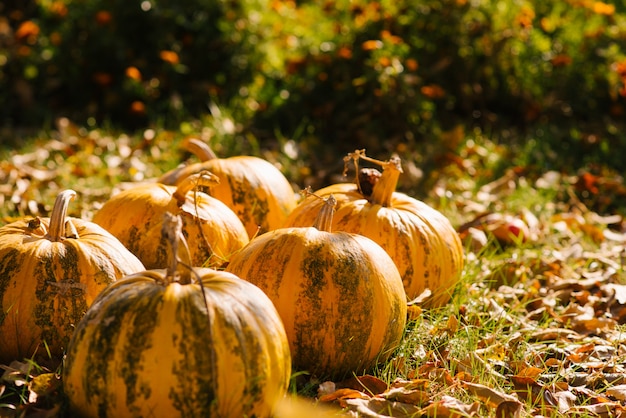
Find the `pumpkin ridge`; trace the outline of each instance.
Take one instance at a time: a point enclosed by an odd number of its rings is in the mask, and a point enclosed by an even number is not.
[[[13,272],[18,271],[22,266],[25,255],[20,253],[20,251],[16,249],[10,248],[3,254],[1,254],[3,260],[6,260],[0,266],[0,301],[1,303]],[[0,309],[0,326],[2,325],[7,315],[4,309]]]

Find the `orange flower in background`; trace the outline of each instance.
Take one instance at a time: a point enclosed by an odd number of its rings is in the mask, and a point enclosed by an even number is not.
[[[445,92],[443,88],[441,86],[434,84],[430,84],[432,85],[428,85],[422,86],[420,90],[423,95],[429,98],[433,99],[437,99],[441,98],[445,96]]]
[[[179,63],[179,57],[177,53],[173,51],[165,50],[164,50],[160,52],[160,58],[164,61],[174,65]]]
[[[142,76],[140,70],[133,66],[129,66],[131,67],[127,67],[125,73],[127,77],[131,79],[136,81],[140,81],[142,80]]]
[[[21,24],[18,28],[15,33],[15,38],[19,41],[25,41],[31,44],[35,42],[40,32],[39,26],[35,23],[31,21],[26,21],[21,23]]]
[[[136,100],[131,103],[129,111],[134,114],[139,115],[145,114],[146,109],[145,105],[142,101]]]
[[[626,60],[613,64],[616,72],[620,77],[625,78],[626,78]]]
[[[66,13],[68,12],[67,7],[63,2],[59,1],[54,1],[50,6],[50,11],[54,14],[60,17],[64,17],[68,14]]]
[[[615,12],[615,5],[611,4],[604,3],[604,2],[597,1],[593,3],[592,8],[593,12],[597,14],[610,16],[614,14]]]
[[[98,25],[103,26],[108,25],[113,19],[113,18],[110,12],[103,10],[96,12],[95,19]]]
[[[378,40],[370,40],[363,42],[362,47],[363,50],[367,51],[379,49],[383,47],[383,45],[382,41]]]
[[[381,38],[384,40],[389,42],[393,44],[399,44],[403,42],[403,39],[400,37],[392,34],[387,30],[383,30],[381,33]]]
[[[555,56],[550,60],[551,64],[555,67],[563,67],[571,64],[573,59],[569,56],[565,54],[560,54]]]
[[[516,16],[515,20],[518,25],[524,28],[531,27],[534,19],[535,15],[534,9],[528,6],[524,6],[520,9],[520,13]]]
[[[383,56],[378,59],[379,64],[384,67],[388,67],[391,65],[391,61],[389,57]]]
[[[350,48],[343,46],[344,47],[339,48],[337,52],[337,55],[341,58],[348,59],[352,58],[352,51]]]
[[[406,68],[410,71],[415,71],[418,69],[419,65],[417,60],[412,58],[410,58],[406,60],[405,64]]]
[[[626,97],[626,60],[623,60],[623,61],[615,63],[612,67],[620,78],[621,79],[622,87],[619,89],[618,94],[622,97]]]

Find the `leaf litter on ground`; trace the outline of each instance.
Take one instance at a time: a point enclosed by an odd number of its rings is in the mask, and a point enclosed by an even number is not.
[[[435,310],[421,309],[421,297],[411,301],[405,338],[393,357],[377,369],[339,382],[308,380],[314,391],[303,391],[282,404],[277,415],[286,417],[315,404],[323,416],[390,417],[445,416],[537,417],[541,416],[600,417],[626,416],[626,284],[624,268],[626,257],[626,224],[620,213],[605,212],[626,196],[626,189],[619,176],[582,173],[566,175],[555,172],[526,173],[517,167],[481,185],[478,179],[489,171],[468,156],[461,171],[445,167],[426,199],[451,219],[466,246],[466,264],[461,281],[449,306]],[[117,136],[66,126],[31,150],[14,152],[0,164],[0,225],[24,216],[46,216],[58,191],[70,187],[80,194],[70,213],[90,220],[93,213],[111,194],[126,184],[150,180],[181,160],[183,153],[171,148],[172,134],[147,132],[139,140],[123,135]],[[56,416],[61,408],[57,375],[46,370],[40,373],[24,372],[22,365],[5,365],[0,387],[0,416]],[[473,177],[464,172],[473,165]]]

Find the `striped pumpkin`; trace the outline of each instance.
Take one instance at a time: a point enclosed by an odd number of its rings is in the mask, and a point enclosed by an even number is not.
[[[71,416],[100,417],[270,417],[278,401],[286,394],[291,372],[290,353],[283,325],[273,305],[260,289],[232,274],[207,268],[188,268],[188,252],[178,250],[182,265],[172,256],[173,264],[166,270],[150,270],[134,274],[118,281],[103,291],[78,325],[70,344],[62,374],[63,389],[68,399]],[[184,240],[178,223],[175,235],[184,249]]]
[[[123,276],[144,270],[144,265],[113,236],[96,224],[76,218],[66,216],[69,203],[77,194],[71,190],[65,190],[58,195],[49,218],[22,219],[0,227],[0,362],[4,363],[40,355],[47,357],[48,353],[60,359],[68,343],[75,326],[100,292],[110,283]]]
[[[127,248],[141,260],[147,269],[166,267],[169,256],[169,245],[162,233],[163,215],[167,212],[180,214],[184,223],[184,232],[190,247],[192,263],[195,266],[218,267],[226,263],[231,255],[248,243],[249,239],[245,228],[235,213],[220,201],[202,192],[194,191],[195,186],[214,184],[218,179],[210,173],[204,172],[184,178],[178,186],[169,186],[157,183],[140,185],[120,192],[107,201],[94,215],[93,221],[106,229],[119,239]]]
[[[368,161],[384,166],[380,177],[369,172],[356,185],[347,183],[331,185],[315,192],[318,196],[335,196],[338,202],[332,225],[334,230],[356,233],[369,237],[384,248],[397,265],[402,277],[407,297],[411,300],[421,295],[427,289],[432,295],[423,302],[425,307],[440,307],[449,301],[463,269],[464,257],[461,241],[450,221],[440,212],[421,201],[402,193],[395,191],[401,171],[400,159],[394,158],[386,162],[369,159],[362,151],[349,155],[356,160],[364,158]],[[285,227],[303,226],[311,223],[322,205],[316,196],[309,196],[294,209],[285,223]]]
[[[331,196],[325,203],[313,227],[281,228],[252,239],[249,244],[232,258],[226,269],[261,288],[275,304],[285,326],[291,349],[294,369],[311,372],[319,377],[340,378],[352,373],[359,373],[388,358],[401,339],[406,322],[407,302],[399,272],[391,259],[380,246],[368,238],[354,234],[328,231],[334,202]]]
[[[218,158],[207,144],[195,139],[190,139],[185,142],[185,146],[199,158],[201,162],[180,167],[165,174],[157,180],[162,184],[177,184],[189,175],[203,170],[207,170],[219,178],[219,184],[214,185],[209,188],[209,194],[223,202],[235,212],[243,223],[250,238],[281,226],[291,211],[297,204],[296,196],[290,183],[276,167],[264,159],[252,156],[236,156],[228,158]]]

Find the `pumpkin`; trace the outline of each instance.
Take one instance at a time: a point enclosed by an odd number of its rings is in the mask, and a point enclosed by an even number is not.
[[[217,177],[207,172],[201,172],[183,179],[177,187],[156,183],[139,185],[120,192],[107,201],[94,215],[93,221],[106,229],[119,239],[127,248],[141,260],[147,269],[163,268],[167,265],[169,245],[162,233],[162,222],[164,213],[169,212],[180,214],[184,223],[184,232],[190,247],[192,262],[194,266],[218,267],[226,263],[232,254],[248,243],[249,239],[245,228],[235,213],[220,201],[202,192],[195,190],[196,186],[213,184],[218,181]]]
[[[185,147],[199,158],[201,162],[180,167],[165,174],[159,178],[158,182],[165,184],[176,184],[191,174],[204,170],[208,170],[219,178],[220,182],[210,187],[208,193],[223,202],[237,214],[245,226],[250,238],[282,226],[286,218],[298,202],[292,186],[283,174],[273,165],[264,159],[252,156],[235,156],[227,158],[218,158],[209,146],[204,142],[191,138],[184,142]]]
[[[400,275],[389,255],[375,242],[363,236],[342,232],[331,232],[329,228],[335,202],[331,195],[325,202],[316,221],[309,227],[280,228],[254,238],[238,253],[233,256],[226,270],[260,287],[274,303],[285,325],[293,360],[293,369],[309,372],[319,377],[340,378],[352,373],[359,373],[388,358],[401,340],[406,322],[407,302]]]
[[[141,262],[114,237],[101,227],[91,222],[67,216],[69,202],[77,195],[73,190],[65,190],[58,194],[49,218],[24,218],[3,226],[0,230],[0,361],[7,364],[12,361],[39,355],[60,358],[68,343],[75,326],[96,297],[107,285],[119,278],[145,269]]]
[[[347,155],[346,162],[353,160],[358,167],[358,160],[362,159],[383,166],[382,174],[371,169],[358,170],[361,178],[355,184],[339,183],[318,190],[315,194],[321,196],[334,195],[338,202],[332,225],[333,230],[362,234],[372,239],[387,251],[396,264],[401,274],[408,299],[412,300],[420,296],[424,297],[423,306],[428,307],[441,307],[449,301],[462,272],[464,261],[463,247],[459,236],[450,222],[443,214],[425,203],[395,190],[402,170],[400,161],[397,157],[385,162],[366,157],[364,150]],[[294,209],[285,223],[285,227],[301,226],[309,224],[319,210],[321,204],[317,198],[309,196]]]
[[[62,373],[62,382],[72,416],[101,417],[253,417],[268,417],[286,393],[291,373],[290,353],[284,328],[275,308],[260,289],[230,273],[203,267],[192,268],[179,217],[170,216],[164,225],[175,249],[168,268],[143,271],[123,278],[103,291],[79,323],[70,343]]]

